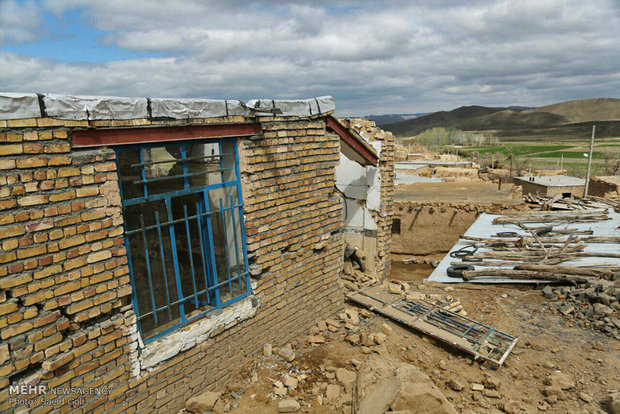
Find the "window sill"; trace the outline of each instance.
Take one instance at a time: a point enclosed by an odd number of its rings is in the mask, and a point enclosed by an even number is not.
[[[256,296],[252,294],[238,302],[207,315],[198,321],[145,345],[140,338],[140,354],[137,362],[138,366],[134,366],[134,374],[146,370],[151,371],[159,364],[207,340],[213,333],[218,333],[254,316],[258,308]]]

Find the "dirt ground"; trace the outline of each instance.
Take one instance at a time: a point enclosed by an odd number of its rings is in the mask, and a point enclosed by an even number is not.
[[[411,288],[427,295],[449,295],[461,301],[468,316],[519,338],[517,345],[502,367],[495,369],[487,363],[474,362],[470,356],[373,313],[368,313],[368,319],[360,315],[358,325],[325,330],[321,323],[309,333],[324,339],[325,343],[309,344],[307,336],[292,344],[296,359],[289,363],[276,356],[258,356],[224,392],[218,403],[221,411],[224,407],[235,413],[276,413],[281,399],[294,398],[302,404],[298,412],[323,413],[352,413],[351,399],[341,387],[338,398],[326,396],[340,381],[334,374],[340,368],[354,372],[364,370],[364,364],[376,363],[371,358],[378,356],[392,364],[404,363],[418,368],[430,378],[428,388],[435,386],[455,408],[425,404],[409,408],[411,413],[493,413],[497,412],[516,413],[604,413],[606,401],[611,392],[620,390],[620,342],[592,330],[577,327],[554,310],[541,293],[541,287],[505,285],[501,286],[461,284],[448,287],[440,284],[409,282]],[[355,330],[375,335],[382,330],[383,323],[392,328],[382,345],[362,346],[350,337]],[[547,377],[561,372],[568,375],[574,386],[558,393],[546,385]],[[285,396],[276,396],[277,381],[284,382],[287,375],[302,379],[295,388],[284,388]],[[486,380],[497,387],[491,391],[472,391],[473,384],[484,384]],[[347,302],[346,308],[367,313]],[[231,398],[231,392],[241,392],[237,399]],[[429,388],[423,395],[433,394]],[[335,315],[336,322],[341,316]]]
[[[508,194],[513,186],[513,184],[502,184],[501,190],[498,190],[498,185],[493,183],[487,182],[426,182],[410,184],[400,185],[395,188],[394,197],[395,201],[409,201],[432,202],[438,201],[447,202],[470,202],[478,204],[484,203],[503,202],[511,202],[517,204],[521,201],[512,200]]]

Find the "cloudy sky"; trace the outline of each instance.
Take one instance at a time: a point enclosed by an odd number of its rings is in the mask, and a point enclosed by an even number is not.
[[[594,97],[620,97],[620,0],[521,0],[505,1],[477,0],[364,1],[316,0],[311,1],[177,0],[0,0],[0,91],[160,97],[195,97],[236,99],[267,98],[305,98],[322,95],[334,95],[339,115],[361,115],[372,113],[426,112],[471,104],[537,106],[564,100]]]

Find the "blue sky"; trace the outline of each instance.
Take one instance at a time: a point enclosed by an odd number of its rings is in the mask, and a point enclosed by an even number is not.
[[[189,0],[0,0],[0,91],[135,96],[227,98],[247,100],[253,98],[304,98],[326,94],[335,96],[339,114],[425,112],[470,104],[536,106],[565,100],[595,97],[620,97],[620,2],[612,0],[544,0],[500,1],[478,0],[446,1],[422,0],[414,2],[397,0],[382,2],[315,1]]]

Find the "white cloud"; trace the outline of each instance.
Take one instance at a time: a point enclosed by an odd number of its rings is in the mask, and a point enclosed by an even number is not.
[[[45,6],[58,16],[71,9],[80,8],[88,24],[106,33],[104,42],[127,50],[163,56],[85,65],[52,61],[0,52],[0,80],[1,90],[146,96],[235,98],[246,99],[257,97],[294,98],[334,94],[340,114],[354,114],[437,110],[467,104],[510,105],[538,105],[566,99],[620,95],[620,20],[617,6],[607,0],[579,1],[575,0],[473,1],[374,2],[302,1],[292,5],[284,1],[265,2],[236,0],[228,1],[111,0],[104,2],[81,0],[44,0]],[[5,36],[15,42],[18,35]]]
[[[0,0],[0,45],[11,42],[18,43],[32,41],[38,38],[41,31],[41,17],[38,9],[34,1],[18,2],[14,0]]]

